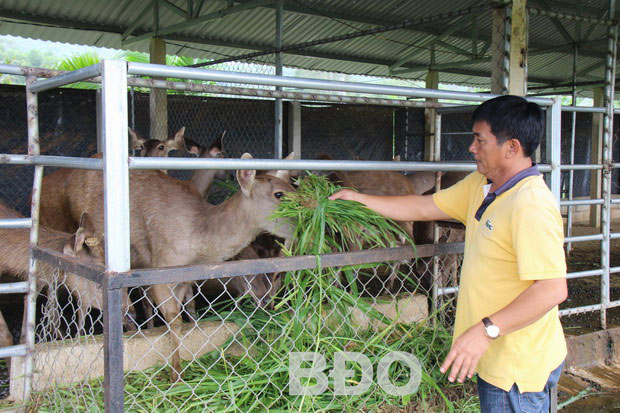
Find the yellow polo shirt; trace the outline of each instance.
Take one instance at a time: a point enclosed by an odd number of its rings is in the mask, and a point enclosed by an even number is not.
[[[458,184],[433,194],[433,201],[442,211],[466,225],[465,251],[461,274],[453,339],[484,318],[503,308],[537,280],[566,277],[566,266],[563,245],[563,222],[555,199],[543,180],[542,175],[526,177],[513,187],[497,197],[489,206],[478,222],[474,216],[485,196],[486,177],[475,171]],[[477,365],[476,371],[482,379],[506,391],[516,383],[520,392],[538,392],[543,390],[549,375],[566,358],[567,350],[557,306],[532,324],[493,340]]]

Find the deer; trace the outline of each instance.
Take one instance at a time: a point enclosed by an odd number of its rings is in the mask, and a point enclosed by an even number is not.
[[[182,151],[186,149],[184,139],[185,127],[183,127],[163,142],[158,139],[146,139],[130,128],[128,129],[131,140],[130,147],[132,148],[134,156],[161,157],[167,157],[172,150]]]
[[[89,214],[85,212],[80,217],[78,229],[72,234],[51,230],[44,227],[39,227],[39,246],[61,252],[66,255],[76,258],[85,263],[103,265],[104,261],[104,250],[102,232],[96,232]],[[38,295],[44,287],[48,288],[48,299],[57,292],[54,286],[60,283],[64,284],[77,302],[77,328],[78,334],[84,334],[85,318],[89,308],[93,308],[101,311],[103,307],[103,297],[101,288],[97,283],[71,273],[66,273],[65,277],[55,275],[62,273],[54,267],[42,261],[38,261],[36,274],[37,282],[36,290]],[[26,229],[0,229],[0,273],[8,273],[24,281],[28,278],[30,254],[29,248],[30,230]],[[123,305],[125,317],[124,324],[128,330],[134,329],[135,314],[126,293],[124,294]],[[0,218],[24,218],[21,214],[0,203]],[[21,330],[24,332],[25,324]]]
[[[157,170],[136,170],[130,172],[130,236],[132,252],[132,268],[156,268],[221,262],[236,255],[261,233],[268,232],[288,240],[293,234],[291,223],[282,219],[274,220],[269,218],[285,194],[295,190],[290,184],[272,175],[257,175],[255,170],[237,170],[236,177],[241,190],[220,204],[214,206],[206,202],[193,184],[175,179]],[[100,171],[74,169],[68,176],[66,190],[70,216],[74,221],[85,211],[92,216],[96,231],[103,232],[103,183]],[[169,328],[174,348],[171,358],[171,381],[180,380],[179,332],[182,321],[180,314],[183,300],[189,287],[187,283],[154,285],[148,288],[148,293],[157,306]],[[251,155],[247,153],[240,158],[252,159]]]

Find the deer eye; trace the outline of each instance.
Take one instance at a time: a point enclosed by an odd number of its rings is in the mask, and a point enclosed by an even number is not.
[[[275,198],[278,199],[282,198],[284,195],[284,193],[282,192],[275,192],[274,195]]]
[[[158,150],[164,151],[163,150],[165,149],[164,145],[160,145],[158,146]]]

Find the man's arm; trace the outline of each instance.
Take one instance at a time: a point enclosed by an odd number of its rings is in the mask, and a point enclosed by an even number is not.
[[[332,200],[339,199],[356,201],[365,205],[369,208],[389,218],[399,221],[421,221],[444,220],[451,219],[451,217],[438,208],[433,200],[432,195],[379,196],[364,194],[348,189],[344,189],[334,193],[328,198]]]
[[[535,280],[533,284],[525,290],[508,305],[497,312],[488,316],[494,324],[500,328],[500,335],[505,335],[525,327],[535,322],[554,307],[564,301],[567,296],[567,287],[566,278]],[[452,366],[449,376],[449,381],[453,382],[458,376],[458,382],[463,382],[465,376],[472,378],[477,363],[488,347],[492,339],[486,336],[483,323],[479,322],[463,333],[454,343],[440,370],[443,374]]]

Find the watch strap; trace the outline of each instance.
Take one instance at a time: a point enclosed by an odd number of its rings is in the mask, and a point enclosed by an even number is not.
[[[492,321],[487,317],[484,317],[482,320],[483,323],[485,327],[489,327],[489,326],[493,325]]]

